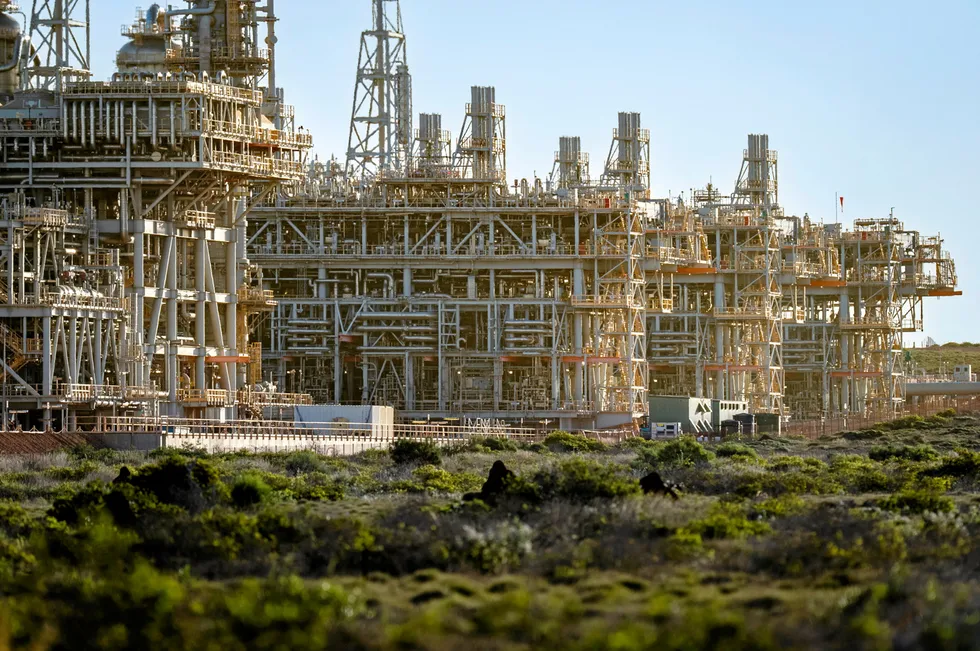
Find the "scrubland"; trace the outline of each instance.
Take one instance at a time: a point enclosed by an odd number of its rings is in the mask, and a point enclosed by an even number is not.
[[[910,418],[814,440],[766,437],[703,446],[689,437],[666,442],[629,441],[616,447],[561,432],[530,446],[486,438],[447,450],[411,441],[346,459],[304,452],[288,454],[205,454],[193,449],[146,454],[82,448],[40,456],[0,457],[0,649],[379,649],[859,649],[965,649],[980,646],[980,419],[948,413],[927,420]],[[494,504],[460,498],[479,489],[490,465],[499,458],[517,475]],[[680,500],[642,494],[637,480],[652,470],[680,486]]]

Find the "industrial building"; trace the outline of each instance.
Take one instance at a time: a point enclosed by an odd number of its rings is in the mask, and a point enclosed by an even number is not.
[[[559,136],[550,176],[518,180],[507,174],[507,115],[494,87],[471,87],[462,126],[454,138],[436,112],[415,116],[405,34],[398,0],[370,0],[373,21],[362,34],[346,160],[309,160],[310,135],[299,130],[275,80],[274,0],[193,0],[186,9],[149,8],[128,28],[112,81],[92,81],[87,51],[86,0],[35,0],[28,22],[13,20],[13,3],[0,0],[0,201],[5,403],[44,423],[74,423],[100,413],[261,419],[266,407],[316,402],[394,406],[400,419],[484,419],[574,429],[628,426],[645,417],[650,396],[688,396],[745,404],[749,411],[804,419],[846,413],[892,413],[903,404],[902,336],[922,328],[924,297],[957,295],[955,266],[938,237],[920,235],[893,216],[855,221],[851,229],[787,214],[778,201],[778,158],[766,135],[749,135],[735,188],[723,190],[709,184],[684,200],[651,196],[650,135],[637,112],[618,113],[607,155],[594,166],[577,136]]]

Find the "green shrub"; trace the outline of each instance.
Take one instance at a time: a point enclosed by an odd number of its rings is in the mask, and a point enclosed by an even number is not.
[[[395,442],[391,447],[389,453],[394,463],[400,465],[408,464],[431,465],[437,466],[441,464],[441,452],[435,444],[429,441],[419,441],[402,439]]]
[[[624,473],[624,468],[610,464],[603,464],[595,461],[579,458],[570,458],[537,472],[531,482],[540,487],[540,495],[545,498],[559,497],[575,501],[590,501],[596,499],[608,499],[637,494],[640,490],[638,482]]]
[[[56,480],[64,482],[69,481],[79,481],[98,470],[99,466],[95,461],[87,460],[81,460],[70,466],[48,468],[44,471],[44,475]]]
[[[412,471],[413,481],[393,485],[410,492],[462,493],[479,490],[483,482],[482,477],[469,473],[453,473],[432,465],[424,465]]]
[[[960,448],[955,450],[955,455],[944,457],[941,463],[938,467],[928,470],[924,474],[933,476],[962,478],[964,477],[977,478],[980,474],[980,453],[974,452],[970,450]]]
[[[803,512],[806,508],[806,502],[796,494],[788,494],[779,497],[771,498],[764,500],[752,505],[751,510],[751,514],[759,517],[772,518],[784,517],[797,514]]]
[[[728,458],[732,458],[736,460],[757,460],[760,458],[758,453],[752,448],[744,444],[732,442],[727,442],[721,444],[714,448],[714,453],[719,457]]]
[[[556,452],[597,452],[604,451],[607,447],[603,442],[594,439],[590,439],[582,435],[569,433],[569,432],[559,430],[551,433],[544,439],[543,443],[549,449]]]
[[[905,491],[893,495],[877,502],[877,506],[885,510],[911,514],[934,513],[945,513],[952,512],[955,508],[955,504],[952,498],[923,491]]]
[[[792,455],[785,455],[776,457],[770,460],[767,466],[768,469],[775,472],[796,471],[804,470],[815,471],[820,471],[827,468],[827,464],[821,460],[810,457],[803,457]]]
[[[4,502],[0,502],[0,532],[14,538],[22,537],[28,535],[35,526],[35,520],[21,505]]]
[[[880,429],[892,431],[910,429],[918,429],[923,427],[926,423],[924,418],[916,415],[912,415],[880,423],[876,426]]]
[[[716,455],[709,451],[691,435],[684,435],[657,446],[643,450],[644,457],[653,465],[678,466],[692,466],[710,461]]]
[[[745,474],[737,476],[734,486],[731,493],[743,498],[752,498],[762,493],[765,487],[765,477],[760,474]]]
[[[750,520],[739,505],[727,503],[718,503],[705,518],[694,520],[680,530],[686,533],[699,535],[702,539],[738,539],[765,534],[771,532],[771,527],[765,522]]]
[[[510,439],[498,437],[488,437],[474,439],[474,443],[488,450],[496,452],[501,452],[506,451],[508,452],[520,450],[518,444],[514,441]]]
[[[938,460],[939,455],[932,446],[923,444],[914,446],[902,445],[897,445],[875,446],[869,451],[869,458],[876,461],[899,460],[922,462]]]
[[[519,446],[521,450],[538,454],[544,454],[550,452],[550,450],[543,443],[539,442],[533,442],[529,443],[523,443]]]
[[[338,501],[344,499],[345,495],[345,489],[344,485],[336,481],[332,481],[324,483],[316,483],[304,478],[304,480],[297,482],[289,492],[292,498],[297,500],[314,501]]]
[[[823,495],[840,493],[844,488],[832,477],[825,473],[795,470],[786,472],[774,473],[766,473],[764,483],[764,492],[774,496],[789,494],[798,494]]]
[[[286,471],[293,475],[297,475],[320,471],[323,469],[323,464],[320,456],[311,450],[300,450],[289,454],[286,458],[284,466]]]
[[[701,535],[697,533],[683,529],[675,532],[667,541],[666,554],[667,560],[675,562],[687,560],[700,555],[704,553],[703,541]]]
[[[239,508],[247,508],[259,504],[268,499],[271,492],[269,485],[264,482],[260,476],[253,474],[246,474],[237,478],[234,483],[231,490],[231,498],[233,503]]]
[[[74,526],[89,525],[98,522],[106,511],[118,527],[134,527],[142,522],[146,523],[152,520],[169,520],[182,511],[180,506],[164,504],[154,494],[139,489],[131,484],[107,485],[100,481],[95,481],[67,497],[57,499],[49,510],[48,515],[55,520]]]
[[[651,446],[655,446],[657,442],[638,436],[633,436],[622,441],[619,445],[620,448],[626,450],[641,450]]]
[[[889,492],[897,487],[896,482],[886,474],[882,470],[875,462],[861,455],[849,454],[841,454],[833,457],[830,466],[830,473],[834,480],[850,492],[860,493],[873,492]]]
[[[74,462],[88,461],[110,465],[116,462],[118,455],[114,450],[107,448],[96,448],[88,444],[73,447],[67,450],[68,457]]]

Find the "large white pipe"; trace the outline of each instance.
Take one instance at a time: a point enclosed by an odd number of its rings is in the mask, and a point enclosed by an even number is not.
[[[167,10],[166,15],[169,17],[181,15],[211,15],[215,12],[217,5],[216,0],[212,0],[207,7],[199,7],[188,9]]]
[[[910,382],[906,384],[906,397],[925,396],[960,395],[980,395],[980,382]]]

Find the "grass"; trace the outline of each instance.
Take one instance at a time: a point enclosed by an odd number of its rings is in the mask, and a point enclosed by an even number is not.
[[[489,438],[445,451],[418,445],[338,459],[309,453],[208,455],[193,451],[136,454],[86,449],[31,457],[0,457],[0,649],[425,649],[592,649],[975,648],[980,630],[975,614],[980,604],[980,581],[973,571],[980,540],[980,420],[946,415],[933,419],[907,419],[814,441],[789,438],[702,445],[692,439],[607,446],[563,432],[541,446],[521,446]],[[491,464],[499,458],[518,475],[495,504],[461,501],[463,493],[479,490]],[[638,479],[653,469],[682,487],[680,501],[640,494]],[[124,465],[130,478],[113,482]]]
[[[924,369],[926,373],[935,374],[942,372],[952,373],[953,367],[965,364],[972,365],[976,369],[980,369],[980,344],[967,342],[952,342],[945,344],[923,348],[907,349],[907,353],[915,366]]]

